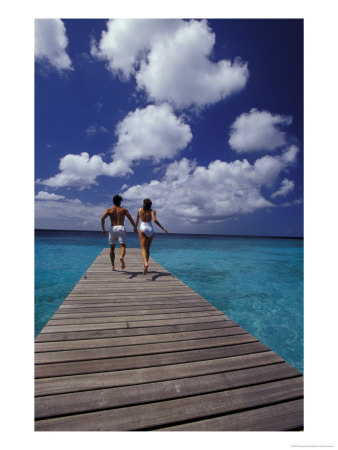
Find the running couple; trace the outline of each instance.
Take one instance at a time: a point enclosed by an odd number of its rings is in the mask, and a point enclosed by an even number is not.
[[[126,233],[124,225],[125,216],[127,217],[132,225],[136,234],[137,232],[137,228],[140,221],[139,237],[140,245],[144,264],[143,269],[143,274],[147,274],[150,249],[154,233],[152,221],[156,224],[167,234],[167,230],[156,220],[156,212],[151,209],[152,201],[149,199],[144,199],[142,208],[138,209],[135,223],[127,209],[121,207],[122,197],[119,195],[114,195],[113,200],[114,206],[105,211],[101,218],[102,233],[107,234],[104,224],[107,217],[109,216],[111,223],[109,234],[110,256],[112,266],[112,270],[115,270],[115,245],[118,239],[119,240],[120,246],[120,261],[121,269],[125,269],[124,257],[126,253]]]

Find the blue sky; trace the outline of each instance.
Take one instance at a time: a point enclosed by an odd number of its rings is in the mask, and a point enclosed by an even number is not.
[[[123,204],[134,216],[144,197],[151,197],[159,219],[170,232],[192,233],[303,236],[303,21],[295,19],[135,20],[39,19],[35,24],[35,228],[99,230],[101,213],[112,204],[112,196],[119,192],[124,198]]]

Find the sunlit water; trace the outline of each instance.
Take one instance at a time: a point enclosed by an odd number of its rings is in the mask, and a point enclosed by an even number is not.
[[[151,256],[159,263],[270,348],[299,370],[303,372],[303,241],[299,239],[257,238],[196,235],[166,235],[158,233],[155,237],[151,249]],[[97,232],[79,232],[38,230],[35,235],[35,334],[37,335],[103,248],[108,246],[106,237]],[[139,248],[138,237],[132,233],[128,234],[127,247]]]

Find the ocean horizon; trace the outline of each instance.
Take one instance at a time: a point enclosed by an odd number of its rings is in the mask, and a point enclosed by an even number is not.
[[[152,244],[150,256],[170,272],[227,315],[233,320],[299,370],[303,372],[303,335],[304,331],[303,296],[303,237],[222,235],[170,233],[166,235],[161,232],[156,234]],[[99,231],[85,230],[65,230],[35,229],[35,336],[39,333],[101,251],[108,246],[108,238]],[[127,247],[126,262],[128,266],[128,248],[139,248],[138,234],[127,231]],[[140,257],[140,272],[142,269],[142,262]],[[108,257],[107,264],[111,264]]]
[[[174,233],[170,232],[169,235],[178,235],[201,236],[217,236],[228,237],[251,238],[266,238],[289,239],[304,239],[304,236],[298,236],[264,235],[256,235],[234,234],[218,234],[196,233]],[[83,232],[103,234],[100,230],[92,230],[70,229],[63,229],[41,228],[35,228],[34,230],[35,232],[40,231],[51,231],[56,232],[60,231],[69,232]],[[131,230],[126,232],[130,234],[134,234]]]

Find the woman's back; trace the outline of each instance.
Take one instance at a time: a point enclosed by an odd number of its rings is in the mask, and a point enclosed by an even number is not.
[[[139,212],[141,221],[144,222],[151,222],[152,220],[152,211],[151,209],[147,210],[145,210],[142,208],[140,208]]]

